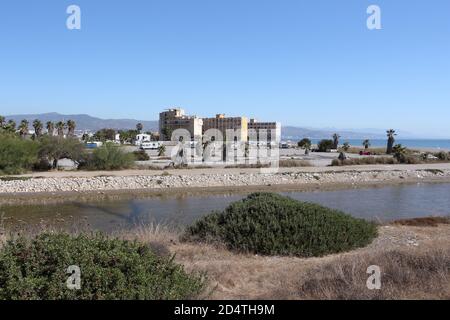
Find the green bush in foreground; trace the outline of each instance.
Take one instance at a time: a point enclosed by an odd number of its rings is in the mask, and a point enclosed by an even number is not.
[[[33,141],[25,140],[11,134],[0,133],[0,174],[19,174],[31,169],[34,163],[37,162],[38,157],[37,154],[38,144]]]
[[[85,236],[72,236],[65,234],[43,234],[31,240],[20,238],[6,243],[0,250],[0,299],[43,299],[47,300],[60,299],[86,299],[90,300],[105,299],[185,299],[194,298],[203,290],[204,282],[202,277],[188,274],[178,265],[168,258],[160,257],[154,254],[149,247],[138,243],[115,239],[108,239],[100,235],[91,237]],[[67,288],[66,282],[70,274],[66,274],[67,268],[72,265],[78,265],[81,270],[81,290],[71,290]]]
[[[222,212],[216,212],[202,218],[186,230],[184,239],[190,241],[223,242],[230,249],[242,252],[248,252],[267,255],[292,255],[306,257],[318,256],[345,251],[368,245],[377,236],[377,229],[375,224],[361,219],[357,219],[339,211],[326,208],[316,204],[301,202],[275,194],[263,193],[255,193],[242,200],[232,204]]]
[[[135,158],[133,154],[124,152],[120,147],[115,145],[112,143],[107,143],[99,148],[95,149],[86,162],[83,167],[89,170],[115,170],[126,169],[132,167],[134,163]]]

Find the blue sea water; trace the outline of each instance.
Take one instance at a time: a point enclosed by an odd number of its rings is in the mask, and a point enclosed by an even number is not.
[[[409,148],[429,148],[445,150],[450,150],[450,139],[396,139],[395,144],[401,144]],[[370,139],[371,147],[386,147],[387,143],[387,139]],[[363,139],[340,139],[340,144],[347,142],[353,146],[362,146]],[[317,143],[322,139],[312,139],[313,144]]]

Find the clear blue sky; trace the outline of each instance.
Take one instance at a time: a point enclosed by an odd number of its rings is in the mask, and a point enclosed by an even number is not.
[[[105,118],[157,119],[160,109],[171,106],[179,106],[194,114],[208,116],[221,112],[231,115],[243,114],[263,120],[278,120],[284,125],[347,128],[396,128],[427,136],[450,137],[450,1],[446,0],[326,0],[84,0],[43,0],[39,1],[3,0],[0,5],[0,114],[36,113],[57,111],[63,113],[84,113]],[[71,4],[80,5],[82,12],[82,28],[79,32],[66,29],[66,7]],[[382,30],[371,31],[366,28],[366,9],[371,4],[380,5],[382,12]]]

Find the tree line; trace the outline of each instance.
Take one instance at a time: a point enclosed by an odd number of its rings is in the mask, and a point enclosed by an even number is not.
[[[120,148],[112,144],[107,143],[103,146],[93,151],[86,150],[85,145],[75,136],[74,132],[76,125],[74,121],[70,120],[66,122],[60,121],[55,124],[51,122],[47,122],[47,133],[44,132],[42,123],[38,120],[33,121],[33,126],[36,132],[30,137],[28,128],[29,124],[27,120],[22,120],[18,128],[12,119],[6,122],[4,117],[0,115],[0,174],[19,174],[30,170],[39,171],[44,171],[58,168],[58,162],[62,159],[71,159],[80,169],[97,170],[113,170],[125,168],[132,166],[134,162],[134,155],[126,153]]]
[[[56,132],[56,136],[63,137],[64,135],[71,136],[75,136],[76,122],[73,120],[68,120],[67,122],[63,121],[54,122],[50,121],[46,122],[45,127],[47,135],[54,136]],[[7,132],[14,133],[18,133],[20,137],[25,138],[29,135],[29,130],[30,124],[28,120],[22,119],[18,126],[13,119],[6,121],[6,118],[4,116],[0,116],[0,130]],[[31,125],[34,129],[34,133],[31,138],[38,138],[44,135],[44,126],[43,122],[36,118]]]
[[[341,137],[338,133],[334,133],[331,139],[325,139],[321,140],[318,144],[318,152],[325,152],[331,149],[338,149],[339,145],[339,140]],[[395,149],[401,148],[401,145],[395,146],[395,140],[396,132],[393,128],[386,131],[387,137],[387,141],[386,154],[390,155],[394,153]],[[298,142],[298,147],[304,148],[306,153],[309,153],[312,145],[312,141],[308,138],[304,138]],[[371,143],[369,139],[364,139],[362,144],[366,150],[370,147]],[[349,143],[345,142],[342,147],[344,151],[348,151],[351,147]]]

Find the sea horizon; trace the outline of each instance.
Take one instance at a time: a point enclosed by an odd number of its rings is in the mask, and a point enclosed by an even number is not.
[[[436,150],[450,150],[450,139],[396,139],[394,144],[400,144],[406,147],[411,148],[438,149]],[[347,141],[351,146],[356,147],[361,146],[362,149],[363,147],[362,143],[364,139],[340,139],[340,146]],[[372,147],[387,147],[387,139],[369,139]],[[321,139],[311,139],[313,144],[317,144]]]

